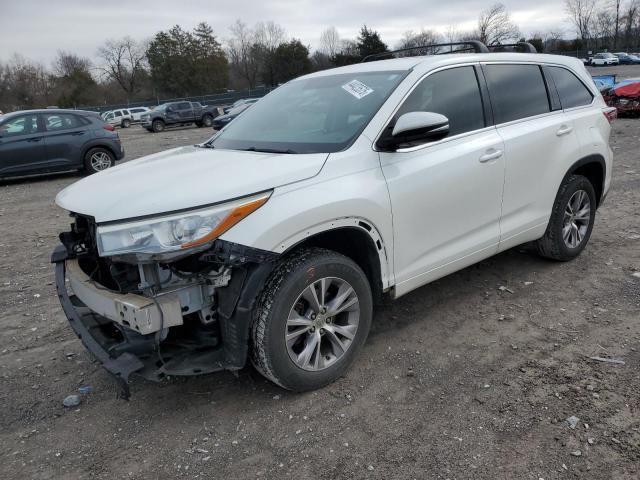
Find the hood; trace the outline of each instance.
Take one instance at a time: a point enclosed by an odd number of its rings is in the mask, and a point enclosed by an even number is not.
[[[188,146],[166,151],[128,162],[82,179],[61,191],[56,198],[57,205],[69,211],[94,217],[97,223],[165,213],[178,210],[194,208],[252,194],[312,177],[318,174],[329,154],[280,154],[211,149]]]

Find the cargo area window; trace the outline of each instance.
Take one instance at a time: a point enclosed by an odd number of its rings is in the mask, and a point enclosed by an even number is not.
[[[592,103],[593,99],[593,95],[585,85],[571,72],[565,68],[557,67],[548,67],[560,97],[561,104],[564,109],[588,105]]]

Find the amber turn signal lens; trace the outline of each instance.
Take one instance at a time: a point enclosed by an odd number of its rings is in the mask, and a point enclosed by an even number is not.
[[[185,249],[201,245],[214,240],[260,207],[269,199],[269,195],[238,206],[231,211],[210,233],[198,239],[181,245],[181,248]]]

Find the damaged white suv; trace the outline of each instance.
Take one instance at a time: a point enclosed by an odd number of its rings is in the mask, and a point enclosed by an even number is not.
[[[205,143],[140,158],[81,180],[60,192],[55,201],[75,219],[53,255],[59,299],[73,328],[87,348],[120,382],[126,396],[130,373],[157,380],[169,375],[191,375],[244,368],[248,359],[268,378],[284,388],[299,391],[322,387],[342,375],[362,348],[371,325],[373,305],[384,293],[395,299],[424,284],[524,242],[535,241],[542,256],[565,261],[577,256],[589,241],[597,208],[607,193],[611,177],[610,122],[614,116],[578,59],[525,53],[489,53],[484,45],[475,43],[477,52],[401,58],[364,63],[310,74],[279,87]]]

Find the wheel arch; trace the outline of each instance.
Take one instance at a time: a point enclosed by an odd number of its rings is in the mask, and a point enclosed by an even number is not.
[[[572,175],[581,175],[586,177],[592,184],[596,193],[597,207],[601,203],[605,185],[606,173],[606,163],[604,157],[599,154],[593,154],[582,158],[574,163],[568,170],[562,180],[561,185]]]
[[[380,234],[372,223],[364,219],[356,217],[350,217],[333,220],[306,230],[280,244],[285,255],[301,248],[314,247],[326,248],[346,256],[355,262],[364,272],[370,284],[374,300],[380,301],[384,292],[391,286],[390,270],[388,259],[388,251]]]
[[[117,161],[118,156],[114,149],[109,146],[98,141],[94,141],[84,146],[81,155],[81,163],[84,165],[85,160],[88,153],[91,149],[98,148],[102,148],[108,151],[112,154],[114,158],[114,162]]]

